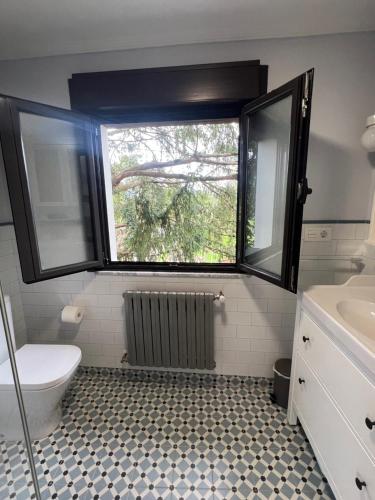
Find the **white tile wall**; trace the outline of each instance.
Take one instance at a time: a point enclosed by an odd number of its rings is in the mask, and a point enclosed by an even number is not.
[[[180,277],[159,276],[149,277],[122,275],[115,275],[108,273],[82,273],[32,285],[22,285],[22,294],[29,338],[30,342],[49,342],[72,343],[81,347],[83,354],[83,364],[90,366],[121,366],[121,358],[126,348],[122,292],[127,290],[205,291],[218,293],[221,289],[227,298],[223,305],[215,304],[215,354],[218,373],[247,374],[262,376],[272,376],[272,361],[281,355],[289,355],[291,351],[292,328],[289,319],[295,309],[295,298],[289,293],[264,284],[264,282],[254,277]],[[84,306],[85,316],[79,327],[60,323],[58,319],[62,308],[68,304]]]
[[[26,329],[20,287],[19,275],[17,271],[19,265],[18,258],[18,254],[16,246],[13,226],[0,226],[0,281],[2,285],[4,294],[11,296],[12,311],[15,333],[17,348],[21,347],[26,341]]]
[[[349,277],[362,271],[358,264],[366,265],[365,258],[365,248],[364,241],[368,236],[369,228],[369,224],[363,223],[344,223],[339,224],[319,224],[319,227],[326,228],[332,228],[332,241],[312,242],[302,240],[301,253],[299,287],[305,289],[314,284],[337,284],[344,283]],[[305,223],[305,234],[310,225]]]
[[[218,293],[221,289],[227,298],[224,305],[215,304],[215,355],[218,373],[260,376],[271,376],[273,363],[277,358],[291,355],[296,300],[294,295],[254,277],[216,275],[216,277],[163,275],[156,276],[100,273],[82,273],[32,285],[21,285],[29,342],[39,342],[72,343],[82,348],[84,365],[116,367],[121,365],[121,359],[126,348],[122,292],[129,290],[204,291]],[[300,279],[301,285],[341,282],[357,271],[350,259],[362,255],[362,242],[358,235],[364,236],[369,225],[331,225],[333,237],[332,242],[303,242]],[[86,316],[78,327],[60,323],[59,316],[62,308],[68,304],[84,306]]]

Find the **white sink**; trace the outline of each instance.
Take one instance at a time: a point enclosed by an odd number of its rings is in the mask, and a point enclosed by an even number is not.
[[[370,339],[375,341],[375,303],[364,300],[355,299],[341,300],[337,304],[337,310],[344,320],[350,326]]]
[[[343,285],[314,286],[304,292],[302,298],[302,306],[312,314],[318,324],[341,342],[369,371],[375,378],[375,276],[354,276]]]

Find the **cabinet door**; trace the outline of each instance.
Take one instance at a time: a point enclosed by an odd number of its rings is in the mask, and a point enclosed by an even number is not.
[[[306,168],[312,89],[313,69],[279,88],[255,100],[244,108],[241,117],[239,183],[238,263],[241,270],[255,275],[293,292],[297,290],[298,269],[303,208],[307,196],[311,191],[307,187]]]
[[[96,181],[100,149],[97,143],[99,138],[97,125],[91,118],[70,111],[9,97],[0,97],[0,137],[17,241],[23,279],[27,283],[31,283],[89,269],[102,267],[103,259]]]

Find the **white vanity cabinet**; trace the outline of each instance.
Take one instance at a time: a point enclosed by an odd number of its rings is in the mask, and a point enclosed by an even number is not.
[[[303,297],[299,299],[296,321],[288,415],[289,423],[293,425],[300,421],[317,457],[320,467],[327,478],[336,498],[345,500],[370,499],[375,500],[375,381],[372,372],[353,355],[340,340],[339,334],[332,335],[328,322],[324,322],[324,314],[314,316],[314,308],[305,307]]]

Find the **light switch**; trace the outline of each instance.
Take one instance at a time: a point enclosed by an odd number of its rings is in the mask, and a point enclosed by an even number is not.
[[[326,227],[310,226],[305,228],[305,241],[331,241],[332,239],[332,228],[330,227]]]

